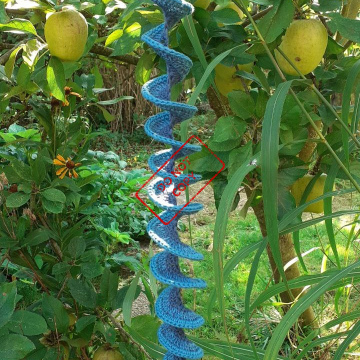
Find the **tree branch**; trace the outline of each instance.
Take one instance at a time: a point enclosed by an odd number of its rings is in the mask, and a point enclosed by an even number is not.
[[[111,48],[103,46],[96,44],[91,48],[90,52],[94,54],[102,55],[113,59],[119,60],[119,61],[134,65],[137,65],[139,58],[135,56],[131,55],[122,55],[110,56],[113,51]]]

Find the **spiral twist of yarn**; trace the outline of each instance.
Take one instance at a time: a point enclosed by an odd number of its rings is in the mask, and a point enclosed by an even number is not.
[[[190,70],[192,63],[188,57],[169,48],[168,43],[168,31],[182,18],[192,13],[193,9],[192,5],[181,0],[152,0],[163,10],[165,22],[143,35],[142,39],[161,57],[165,60],[167,67],[167,74],[153,79],[144,85],[142,91],[143,96],[164,111],[149,118],[145,125],[145,132],[154,139],[171,147],[156,153],[149,158],[149,166],[153,172],[157,172],[156,176],[148,186],[148,196],[155,204],[163,210],[159,217],[166,223],[171,220],[181,209],[180,214],[172,221],[166,225],[156,217],[149,222],[147,229],[149,235],[155,243],[165,250],[154,256],[150,264],[151,270],[156,279],[169,286],[161,292],[155,306],[156,314],[163,322],[158,331],[158,337],[160,344],[168,350],[163,360],[174,360],[199,359],[203,357],[203,350],[186,337],[184,329],[194,329],[201,326],[204,322],[203,318],[183,305],[181,294],[181,289],[196,289],[206,287],[206,282],[200,279],[186,277],[181,271],[179,265],[179,258],[183,258],[196,261],[204,259],[202,255],[186,244],[182,243],[177,232],[177,223],[181,216],[192,214],[202,209],[202,205],[197,203],[191,203],[184,207],[177,204],[176,197],[173,193],[174,188],[186,178],[186,173],[178,176],[174,174],[175,161],[200,150],[199,146],[187,144],[183,147],[183,143],[174,139],[172,130],[175,125],[192,117],[197,111],[197,107],[170,101],[170,91],[172,86],[184,80]],[[172,180],[172,184],[165,189],[160,189],[159,184],[167,177]],[[191,178],[186,181],[190,184],[199,180],[200,176],[195,175]]]

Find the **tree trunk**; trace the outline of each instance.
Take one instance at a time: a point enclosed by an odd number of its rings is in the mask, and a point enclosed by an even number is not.
[[[287,234],[279,236],[279,246],[283,265],[285,265],[297,256],[295,250],[291,234]],[[315,315],[312,307],[309,307],[300,317],[299,323],[301,327],[305,327],[309,326],[312,328],[318,327]],[[264,237],[267,235],[265,221],[263,204],[261,201],[260,203],[252,207],[255,215],[259,223],[260,229]],[[286,269],[285,274],[287,281],[298,278],[301,274],[298,265],[298,261]],[[274,277],[275,283],[279,283],[281,279],[269,245],[267,245],[267,252],[272,271]],[[284,292],[279,295],[283,303],[288,304],[283,306],[283,309],[286,314],[292,302],[289,292]],[[303,290],[303,288],[297,288],[292,290],[293,297],[296,298]],[[251,194],[249,188],[245,188],[248,199]]]

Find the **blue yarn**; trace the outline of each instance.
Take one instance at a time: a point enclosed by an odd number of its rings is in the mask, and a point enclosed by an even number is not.
[[[147,229],[149,235],[156,244],[165,250],[151,258],[150,268],[156,279],[165,284],[169,285],[159,296],[155,306],[156,314],[163,322],[158,331],[159,342],[168,350],[163,360],[175,360],[198,359],[202,358],[204,354],[202,349],[186,338],[184,329],[194,329],[203,325],[204,319],[183,305],[181,294],[181,289],[206,288],[206,282],[200,279],[189,278],[182,274],[179,265],[179,258],[185,258],[191,260],[202,260],[203,256],[188,245],[181,242],[177,230],[177,225],[180,217],[198,212],[204,207],[199,203],[191,203],[183,209],[183,205],[178,205],[172,190],[187,177],[189,185],[201,179],[197,174],[190,177],[185,174],[176,177],[170,173],[174,170],[175,161],[202,149],[198,146],[187,144],[159,171],[158,171],[169,158],[180,149],[183,143],[174,139],[172,130],[175,125],[192,117],[197,111],[197,107],[170,101],[170,90],[172,86],[184,80],[191,68],[192,62],[188,57],[168,48],[168,31],[182,18],[192,13],[194,7],[182,0],[153,0],[164,12],[165,22],[144,34],[141,38],[167,63],[167,74],[154,79],[144,85],[142,91],[144,98],[161,108],[163,112],[149,118],[145,125],[145,131],[150,137],[171,147],[152,155],[149,159],[150,170],[158,173],[148,186],[148,197],[159,207],[164,210],[159,216],[166,224],[180,211],[177,217],[166,226],[156,217],[149,222]],[[172,179],[172,184],[161,192],[158,186],[166,176]]]

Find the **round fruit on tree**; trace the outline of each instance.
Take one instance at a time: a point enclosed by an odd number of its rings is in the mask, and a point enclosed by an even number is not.
[[[121,353],[117,350],[107,346],[100,346],[102,347],[98,348],[94,354],[93,360],[124,360],[124,358]]]
[[[247,72],[251,72],[253,63],[241,65],[233,66],[229,66],[231,67],[225,65],[219,64],[215,67],[215,83],[219,91],[223,96],[227,96],[228,93],[232,91],[239,90],[244,91],[244,84],[247,85],[251,83],[251,81],[247,79],[242,79],[238,76],[236,76],[235,72],[242,70]]]
[[[313,71],[320,63],[324,55],[327,46],[328,36],[326,28],[319,20],[313,19],[306,20],[296,20],[291,23],[282,39],[279,49],[283,52],[302,74],[305,75]],[[281,69],[288,75],[298,75],[298,73],[278,50],[275,50],[275,56]]]
[[[80,13],[72,9],[63,9],[62,11],[51,14],[47,19],[44,29],[45,37],[51,55],[57,57],[63,61],[77,61],[83,54],[87,40],[88,34],[88,26],[85,17]]]
[[[229,9],[233,10],[237,12],[240,19],[242,19],[244,16],[243,12],[240,9],[236,4],[231,1],[228,4],[224,5],[217,5],[214,10],[215,11],[219,11],[225,9]],[[219,23],[218,25],[219,27],[223,27],[224,25],[223,23]],[[241,23],[241,22],[237,22],[236,25],[242,24]]]
[[[291,188],[291,192],[296,202],[297,207],[298,206],[305,191],[305,190],[310,182],[314,177],[314,175],[306,174],[305,176],[299,179],[293,184]],[[308,202],[315,199],[320,196],[324,195],[324,187],[327,176],[326,174],[322,174],[316,181],[311,190],[306,200]],[[324,203],[322,199],[310,205],[305,208],[304,212],[320,213],[324,213]]]

